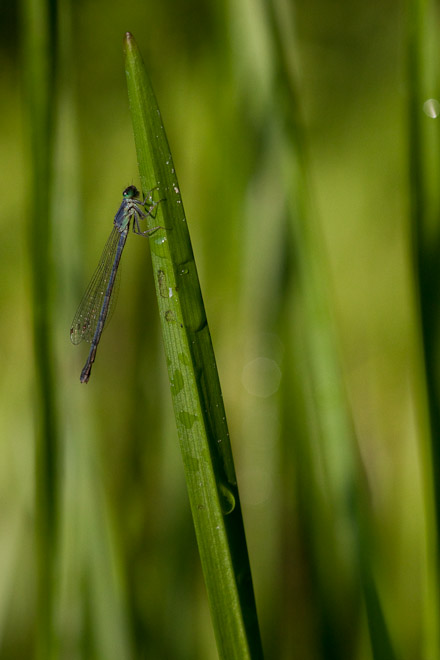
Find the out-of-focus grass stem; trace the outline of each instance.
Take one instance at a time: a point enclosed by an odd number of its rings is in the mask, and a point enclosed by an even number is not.
[[[32,323],[35,364],[35,495],[37,576],[36,659],[48,660],[54,656],[54,581],[57,523],[57,453],[54,383],[52,371],[53,355],[53,345],[51,327],[51,297],[50,292],[51,268],[50,187],[51,175],[55,53],[54,41],[55,5],[47,0],[23,0],[22,7],[23,35],[23,56],[25,105],[29,130],[30,152],[29,156],[30,174],[27,233],[32,295]]]
[[[287,140],[286,177],[291,225],[294,242],[291,257],[295,262],[298,270],[299,288],[305,319],[304,341],[306,350],[310,393],[310,413],[315,416],[312,425],[316,430],[325,467],[327,495],[331,500],[332,514],[345,529],[351,549],[346,587],[356,589],[357,581],[361,586],[369,623],[373,658],[394,658],[391,641],[374,580],[374,561],[370,552],[370,515],[368,511],[364,477],[358,452],[356,436],[344,384],[327,270],[328,266],[320,229],[311,208],[309,193],[307,156],[294,68],[294,36],[285,30],[295,22],[286,18],[286,5],[277,0],[268,5],[267,15],[271,29],[275,59],[273,88]],[[315,519],[307,522],[313,529],[311,534],[317,559],[322,551],[321,524],[328,516],[327,504],[316,498]],[[329,577],[321,574],[322,603],[328,599]],[[329,546],[335,547],[337,560],[343,563],[336,536],[331,537],[332,533],[329,525]],[[334,609],[329,602],[323,609],[323,616],[335,626]],[[339,618],[346,622],[349,612]],[[321,565],[318,558],[315,565]]]
[[[429,202],[425,178],[428,168],[427,152],[423,137],[423,93],[426,74],[424,55],[425,51],[429,5],[422,0],[409,0],[407,10],[408,143],[409,147],[409,187],[412,270],[415,296],[415,328],[420,368],[417,389],[417,411],[422,464],[423,494],[426,522],[426,559],[425,584],[426,600],[424,610],[425,632],[425,657],[440,657],[439,616],[439,579],[438,534],[440,519],[440,481],[438,477],[440,466],[440,414],[439,401],[440,389],[437,369],[438,357],[438,288],[439,284],[438,269],[438,247],[440,232],[436,226],[436,238],[429,237],[427,217]]]

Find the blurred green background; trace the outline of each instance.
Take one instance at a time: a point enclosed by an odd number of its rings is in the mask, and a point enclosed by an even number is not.
[[[220,374],[236,465],[264,648],[267,658],[372,658],[363,601],[342,524],[336,561],[324,529],[338,537],[341,521],[330,509],[325,520],[313,520],[315,498],[324,482],[309,483],[307,461],[318,462],[317,475],[327,470],[315,446],[302,362],[304,315],[295,293],[296,261],[285,247],[288,241],[287,182],[283,172],[290,113],[293,121],[299,108],[280,110],[274,82],[285,75],[276,56],[277,38],[284,38],[304,126],[307,183],[302,195],[326,257],[323,265],[347,395],[366,481],[374,551],[373,571],[388,630],[398,658],[424,658],[427,565],[417,402],[420,397],[408,231],[408,157],[404,6],[395,2],[329,2],[233,0],[213,3],[198,0],[120,3],[84,0],[57,3],[56,104],[54,111],[54,164],[50,209],[51,300],[56,414],[60,445],[60,524],[55,603],[59,658],[143,658],[208,659],[217,657],[186,493],[159,330],[146,241],[131,235],[123,256],[121,285],[115,314],[102,339],[89,385],[80,385],[79,376],[88,346],[73,347],[69,340],[70,323],[107,238],[125,186],[139,184],[124,73],[122,38],[127,29],[135,35],[155,87],[180,183]],[[0,4],[0,43],[1,257],[0,530],[0,656],[5,659],[32,657],[36,630],[34,515],[34,429],[37,416],[32,334],[28,217],[31,206],[28,120],[22,71],[22,17],[15,3]],[[436,122],[426,116],[426,128],[438,142]],[[297,447],[312,447],[306,459]]]

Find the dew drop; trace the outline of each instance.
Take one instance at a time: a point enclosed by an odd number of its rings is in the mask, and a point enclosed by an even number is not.
[[[226,515],[230,514],[235,508],[235,498],[231,490],[224,485],[225,484],[220,484],[219,490],[220,498],[220,502],[223,513]]]
[[[434,99],[429,99],[427,100],[426,100],[423,106],[424,113],[429,117],[432,118],[437,118],[440,113],[440,104],[438,100]]]
[[[163,257],[167,256],[167,240],[166,236],[156,238],[150,243],[152,251],[159,257]]]

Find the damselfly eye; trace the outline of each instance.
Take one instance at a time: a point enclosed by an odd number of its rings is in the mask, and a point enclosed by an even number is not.
[[[128,187],[123,191],[123,197],[126,198],[132,198],[137,197],[139,196],[139,192],[135,186],[133,185],[132,185]]]

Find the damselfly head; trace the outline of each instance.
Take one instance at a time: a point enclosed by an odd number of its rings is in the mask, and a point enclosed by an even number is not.
[[[128,186],[123,192],[123,198],[126,199],[136,198],[139,197],[139,192],[135,186],[133,185]]]

